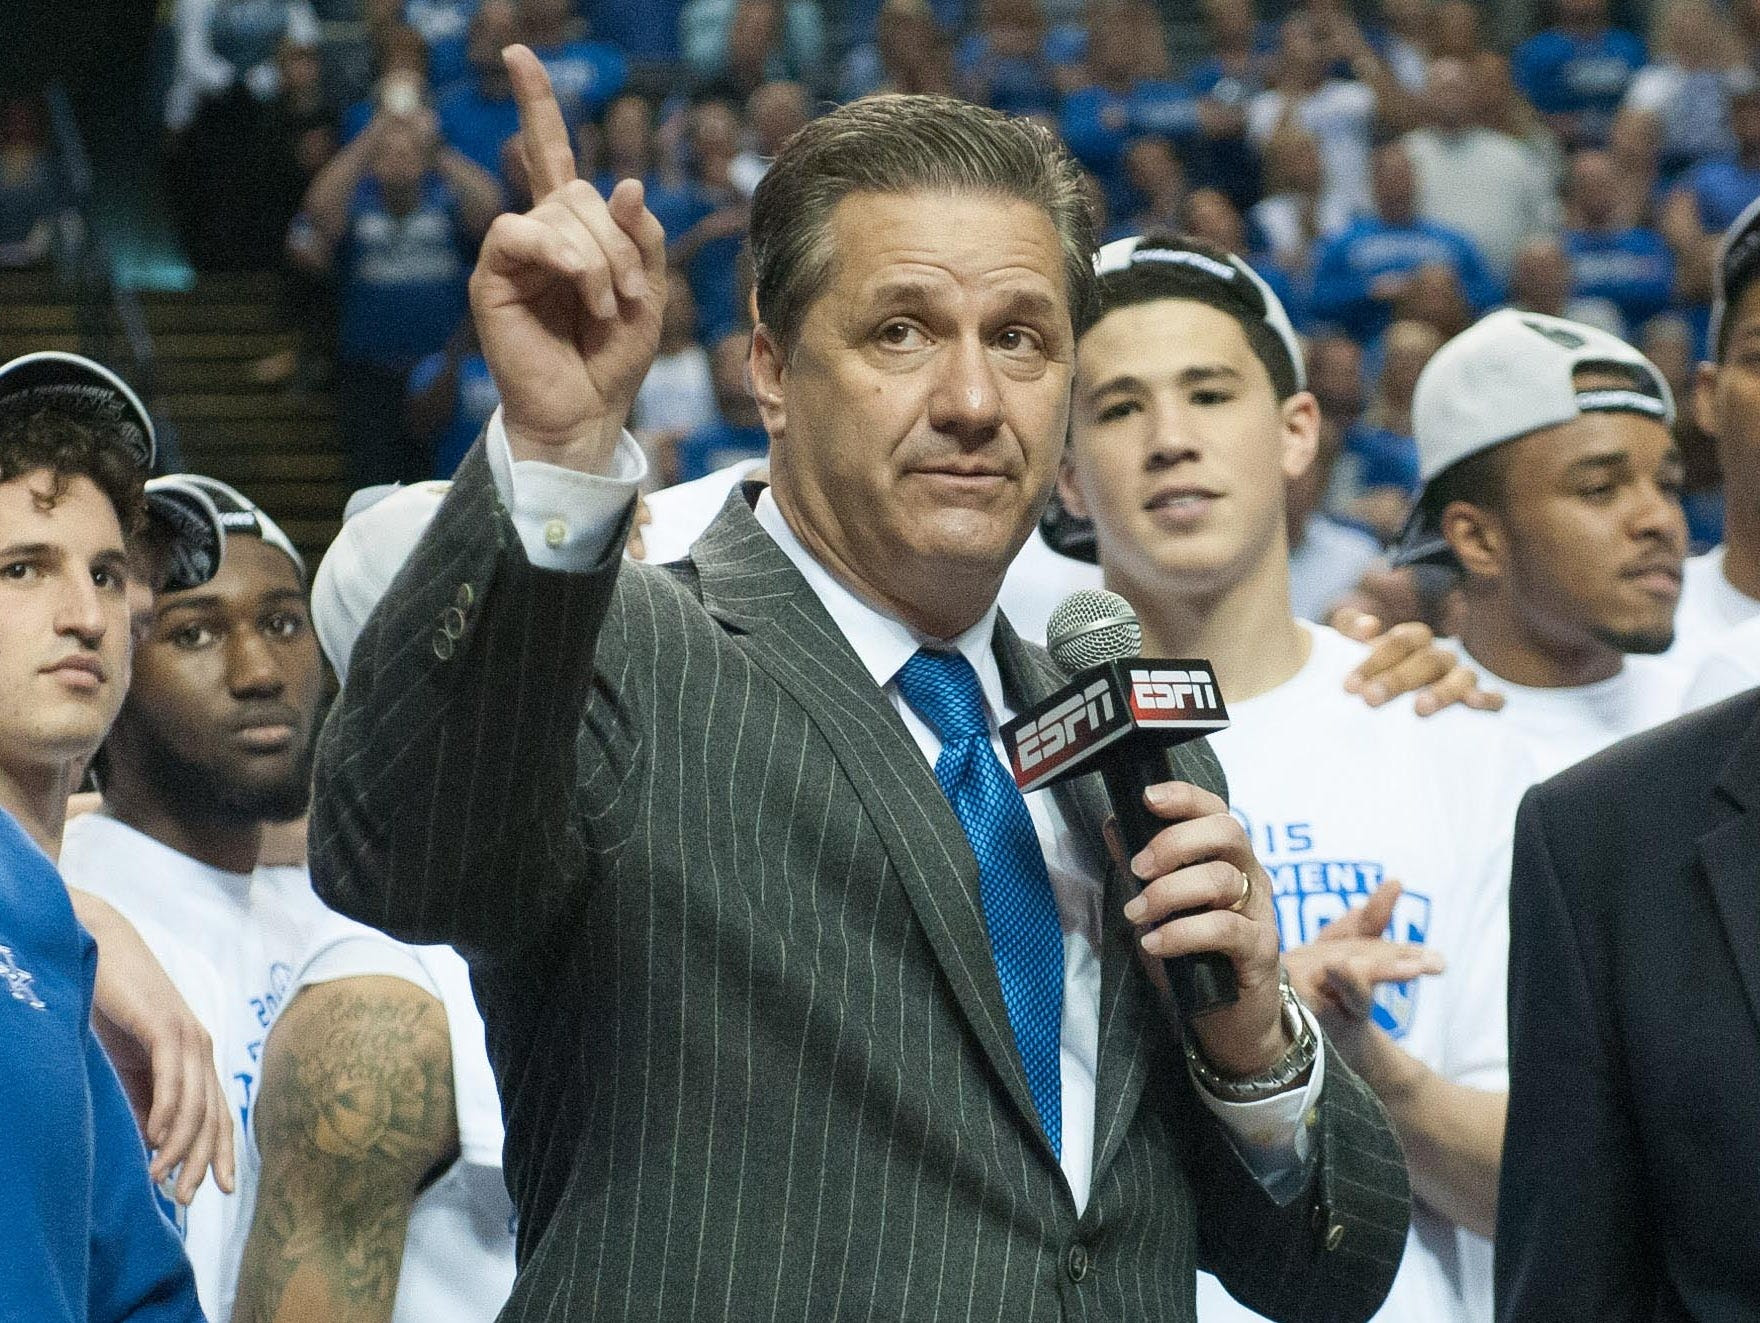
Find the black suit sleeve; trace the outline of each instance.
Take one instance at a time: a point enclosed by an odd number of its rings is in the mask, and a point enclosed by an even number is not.
[[[592,691],[595,647],[618,575],[624,538],[613,537],[602,563],[585,573],[561,573],[533,568],[498,497],[480,441],[461,466],[452,491],[356,642],[346,683],[318,741],[310,835],[313,885],[332,907],[409,942],[453,944],[472,959],[505,957],[537,940],[573,903],[583,880],[576,796],[576,755],[583,711]]]
[[[1583,900],[1620,877],[1617,860],[1600,864],[1593,843],[1572,832],[1564,857],[1552,849],[1553,822],[1567,826],[1576,816],[1552,804],[1544,785],[1529,792],[1518,815],[1511,886],[1509,988],[1511,1090],[1499,1196],[1496,1263],[1497,1316],[1501,1323],[1611,1323],[1650,1318],[1658,1282],[1650,1237],[1645,1231],[1640,1148],[1626,1105],[1617,1043],[1608,1013],[1614,992],[1600,972],[1606,963]]]

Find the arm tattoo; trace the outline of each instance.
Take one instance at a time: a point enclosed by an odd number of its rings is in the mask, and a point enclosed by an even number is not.
[[[444,1012],[436,998],[400,979],[362,977],[309,986],[287,1007],[268,1039],[254,1123],[261,1161],[255,1212],[243,1259],[233,1323],[383,1323],[392,1314],[411,1205],[427,1178],[456,1158],[458,1143],[450,1049]]]

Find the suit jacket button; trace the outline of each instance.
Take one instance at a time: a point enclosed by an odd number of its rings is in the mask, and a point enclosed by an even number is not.
[[[432,647],[435,655],[442,661],[450,660],[455,650],[455,640],[442,630],[436,630],[432,639]]]
[[[442,632],[455,641],[462,637],[466,623],[464,613],[458,607],[450,607],[442,614],[441,621]]]
[[[1071,1246],[1067,1256],[1066,1267],[1070,1280],[1075,1283],[1081,1283],[1088,1274],[1091,1264],[1089,1253],[1084,1245],[1078,1243]]]
[[[1333,1223],[1327,1230],[1324,1243],[1326,1251],[1336,1251],[1345,1239],[1346,1229],[1342,1223]]]
[[[455,596],[455,605],[462,611],[468,610],[474,601],[474,590],[471,584],[465,583],[460,585]]]

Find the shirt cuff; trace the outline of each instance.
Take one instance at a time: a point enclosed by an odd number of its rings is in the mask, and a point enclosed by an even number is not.
[[[1252,1102],[1231,1102],[1216,1097],[1193,1077],[1198,1096],[1223,1125],[1241,1159],[1273,1200],[1282,1204],[1295,1197],[1306,1184],[1307,1169],[1314,1154],[1310,1118],[1319,1101],[1324,1082],[1326,1042],[1311,1012],[1304,1006],[1299,1010],[1319,1044],[1306,1086]]]
[[[564,571],[585,571],[601,563],[627,509],[647,475],[646,456],[627,430],[622,433],[605,475],[592,474],[537,460],[513,460],[500,409],[496,408],[487,425],[484,444],[495,487],[512,520],[529,562],[536,568]]]

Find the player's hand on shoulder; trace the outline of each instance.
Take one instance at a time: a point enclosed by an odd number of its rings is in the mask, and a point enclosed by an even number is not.
[[[1438,644],[1431,627],[1419,621],[1405,621],[1386,629],[1378,618],[1347,607],[1336,611],[1330,623],[1342,633],[1358,641],[1371,644],[1371,652],[1346,679],[1345,690],[1359,695],[1372,708],[1409,693],[1416,693],[1413,710],[1426,717],[1454,704],[1493,712],[1503,707],[1504,696],[1481,686],[1479,673],[1448,649]]]

